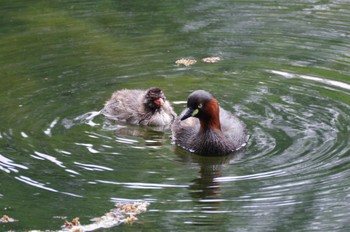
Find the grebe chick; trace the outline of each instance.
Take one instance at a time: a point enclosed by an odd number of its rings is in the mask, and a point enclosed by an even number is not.
[[[161,89],[156,87],[153,87],[147,90],[131,90],[125,89],[114,92],[109,100],[106,102],[104,107],[101,112],[103,114],[108,118],[115,120],[123,121],[134,124],[153,126],[170,126],[175,119],[176,115]]]

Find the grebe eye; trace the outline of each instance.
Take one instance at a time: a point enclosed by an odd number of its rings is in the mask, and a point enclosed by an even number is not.
[[[196,109],[192,112],[191,116],[194,117],[200,112],[198,111],[200,110]]]
[[[201,109],[203,106],[201,103],[198,105],[198,109]]]

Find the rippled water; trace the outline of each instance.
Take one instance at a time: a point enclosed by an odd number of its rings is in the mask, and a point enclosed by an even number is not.
[[[91,218],[103,215],[112,208],[115,202],[141,200],[150,202],[149,210],[132,225],[121,225],[110,230],[180,231],[349,231],[350,199],[350,142],[350,81],[350,6],[348,1],[227,1],[213,2],[135,1],[122,3],[110,1],[84,2],[9,1],[1,3],[0,77],[0,216],[6,214],[18,221],[0,225],[0,230],[58,230],[64,221],[77,217],[86,225]],[[195,89],[206,89],[215,95],[223,107],[239,116],[247,125],[250,135],[250,141],[245,151],[222,158],[206,158],[190,154],[171,145],[170,131],[161,132],[150,128],[110,122],[97,113],[114,90],[125,88],[146,88],[157,85],[162,88],[178,113],[184,108],[188,94]],[[209,56],[218,56],[222,60],[214,65],[200,62],[188,67],[175,65],[175,60],[182,58],[202,59]]]

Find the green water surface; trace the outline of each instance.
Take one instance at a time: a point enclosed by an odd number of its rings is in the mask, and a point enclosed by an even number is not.
[[[350,214],[350,115],[350,5],[348,0],[238,1],[111,1],[0,1],[0,216],[7,215],[15,219],[12,223],[0,223],[0,231],[59,230],[65,221],[78,216],[82,224],[89,224],[91,218],[101,216],[110,210],[117,201],[149,201],[148,211],[138,216],[139,220],[131,225],[121,225],[105,231],[348,231]],[[205,89],[216,97],[222,107],[238,116],[247,126],[251,137],[245,151],[222,158],[203,158],[184,151],[171,144],[170,131],[156,131],[151,128],[127,125],[122,123],[113,124],[100,115],[88,120],[87,116],[99,111],[114,91],[125,88],[147,89],[152,86],[161,87],[178,114],[183,109],[189,93],[197,89]],[[175,61],[182,58],[196,59],[197,63],[191,66],[176,65]],[[221,57],[218,63],[209,64],[199,61],[206,57]]]

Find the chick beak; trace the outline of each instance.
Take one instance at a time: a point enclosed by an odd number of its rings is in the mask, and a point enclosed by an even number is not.
[[[164,100],[161,98],[157,98],[159,99],[154,100],[154,103],[158,106],[160,107],[164,105]]]

